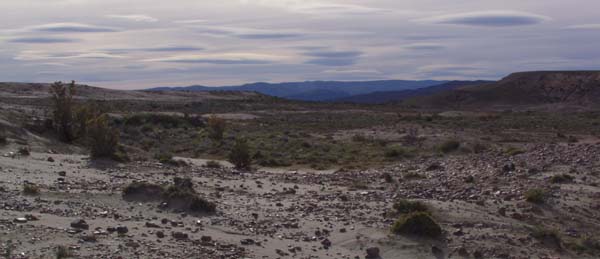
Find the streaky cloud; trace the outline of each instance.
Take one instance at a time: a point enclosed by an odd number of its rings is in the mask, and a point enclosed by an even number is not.
[[[574,25],[566,27],[567,29],[580,30],[600,30],[600,24],[581,24],[579,25]]]
[[[113,15],[108,15],[105,17],[116,19],[126,20],[130,21],[139,22],[156,22],[159,20],[158,19],[147,15],[141,14],[118,15]]]
[[[246,39],[277,39],[296,38],[302,36],[301,34],[285,33],[253,33],[249,34],[241,34],[235,35],[239,38]]]
[[[163,58],[144,60],[148,62],[160,62],[177,63],[200,64],[229,65],[252,65],[269,64],[277,62],[283,59],[283,57],[271,55],[251,53],[220,53],[218,54],[192,55],[182,55]]]
[[[359,51],[309,51],[311,52],[306,52],[305,55],[314,57],[329,58],[355,58],[363,54]]]
[[[9,40],[9,42],[14,43],[19,43],[38,44],[49,44],[64,43],[68,43],[77,42],[80,40],[70,38],[50,37],[21,37],[17,38],[14,38]]]
[[[109,27],[105,27],[93,25],[78,23],[49,23],[51,24],[46,24],[35,26],[27,28],[32,31],[46,32],[63,33],[90,33],[111,32],[115,32],[119,31],[118,29]]]
[[[256,40],[282,39],[299,38],[305,35],[302,33],[291,31],[286,31],[270,30],[239,27],[216,26],[198,25],[192,25],[188,27],[198,33],[219,37],[233,37],[241,39]]]
[[[348,66],[356,64],[356,59],[350,58],[319,58],[315,59],[311,59],[305,62],[307,64],[319,65],[326,66]]]
[[[357,60],[363,53],[359,51],[342,51],[320,50],[306,52],[303,54],[311,58],[304,64],[309,64],[327,66],[348,66],[356,64]]]
[[[402,46],[402,48],[412,50],[416,50],[431,51],[444,49],[445,47],[444,45],[435,43],[416,43],[414,44],[410,44]]]
[[[14,60],[25,61],[55,60],[65,60],[88,59],[114,59],[123,58],[123,56],[115,55],[110,54],[101,52],[68,52],[50,53],[42,51],[38,51],[26,50],[28,51],[23,51],[14,57]]]
[[[472,12],[452,14],[442,15],[417,20],[415,21],[435,24],[462,25],[471,26],[496,27],[500,27],[521,26],[538,24],[551,19],[549,17],[531,13],[515,11],[480,11],[478,12]]]
[[[326,70],[321,73],[327,74],[346,75],[353,75],[357,74],[361,75],[368,74],[374,75],[378,75],[382,74],[382,72],[378,70],[374,69],[329,69],[331,70]]]
[[[187,46],[166,46],[164,47],[159,47],[137,48],[119,48],[103,49],[103,51],[106,51],[116,53],[139,52],[179,52],[198,51],[202,51],[206,49],[201,47]]]

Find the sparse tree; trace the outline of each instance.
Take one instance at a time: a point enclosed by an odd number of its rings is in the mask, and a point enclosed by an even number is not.
[[[60,80],[51,85],[50,92],[54,102],[53,119],[54,127],[56,131],[64,141],[69,142],[73,141],[75,138],[73,127],[73,112],[74,104],[73,97],[75,94],[75,81],[72,81],[69,85],[64,85]]]
[[[218,143],[220,144],[222,142],[226,126],[226,124],[225,120],[214,115],[211,115],[208,119],[207,125],[208,127],[208,136],[214,143]]]
[[[229,155],[229,162],[235,165],[236,168],[241,169],[250,169],[252,161],[250,154],[250,147],[245,139],[238,138],[235,143]]]
[[[101,115],[100,109],[97,105],[91,104],[87,104],[78,106],[74,109],[73,122],[73,131],[76,137],[86,137],[88,133],[88,125],[91,119],[95,118]]]

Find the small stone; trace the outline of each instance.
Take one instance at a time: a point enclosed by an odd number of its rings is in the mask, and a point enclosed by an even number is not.
[[[366,254],[366,259],[376,259],[380,258],[380,249],[377,247],[369,247],[371,248],[367,248],[366,250],[367,256]]]
[[[516,167],[514,163],[509,163],[503,166],[503,171],[506,172],[512,172],[516,170]]]
[[[453,235],[458,236],[463,236],[464,234],[463,230],[461,229],[459,229],[455,231],[454,230]]]
[[[503,208],[498,209],[498,214],[502,216],[506,216],[506,208],[502,207]]]
[[[88,230],[89,228],[89,226],[86,221],[82,219],[79,219],[74,221],[69,225],[73,228],[77,229],[81,229]]]
[[[240,241],[242,245],[251,245],[255,244],[255,241],[252,239],[244,239]]]
[[[128,233],[128,228],[124,226],[120,226],[116,227],[116,232],[119,234],[124,234]]]
[[[444,254],[443,250],[442,250],[439,248],[435,246],[432,247],[432,252],[435,257],[438,258],[444,258]]]
[[[134,241],[130,241],[126,243],[125,242],[125,246],[129,247],[136,248],[140,247],[140,244]]]
[[[330,240],[329,239],[325,239],[320,243],[322,244],[324,248],[328,249],[332,244]]]
[[[26,221],[37,221],[40,219],[37,216],[29,214],[28,214],[26,216],[25,214],[25,218],[28,220]]]
[[[151,228],[159,228],[161,227],[157,224],[150,222],[146,222],[145,225],[146,227]]]
[[[26,218],[22,218],[23,217],[19,218],[15,218],[13,221],[16,223],[27,223],[27,219]]]
[[[172,237],[179,240],[188,239],[188,235],[184,233],[180,232],[173,232],[172,235]]]

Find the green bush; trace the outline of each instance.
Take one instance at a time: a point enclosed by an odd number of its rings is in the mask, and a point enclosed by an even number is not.
[[[225,120],[214,115],[211,115],[208,120],[207,124],[208,136],[214,143],[221,143],[223,139],[224,134],[226,127],[226,122]]]
[[[356,134],[352,136],[352,141],[357,142],[367,142],[368,140],[368,139],[365,135],[361,134]]]
[[[581,238],[578,243],[583,248],[582,250],[591,254],[600,254],[600,240],[599,240],[595,237],[587,235]]]
[[[198,196],[193,189],[182,188],[172,185],[165,191],[164,195],[164,199],[169,205],[179,209],[182,209],[187,211],[212,213],[216,211],[216,204],[199,197]]]
[[[30,151],[28,147],[20,147],[17,152],[20,155],[24,156],[28,156],[30,155]]]
[[[505,150],[505,154],[509,156],[513,156],[525,153],[525,151],[521,149],[514,147],[509,147],[509,148]]]
[[[382,174],[382,177],[386,183],[390,183],[394,182],[394,178],[393,177],[390,173],[386,172]]]
[[[438,150],[443,153],[449,153],[458,150],[458,149],[460,146],[461,145],[459,141],[455,140],[448,140],[439,145]]]
[[[535,203],[538,204],[542,204],[546,202],[547,196],[547,192],[542,189],[530,189],[532,190],[528,190],[525,194],[525,198],[527,202]]]
[[[124,125],[128,127],[135,127],[139,126],[144,127],[143,131],[148,131],[155,126],[160,126],[164,128],[175,128],[189,126],[199,127],[204,125],[204,123],[200,117],[186,116],[172,115],[168,114],[152,113],[140,113],[132,115],[126,117],[124,121]]]
[[[418,212],[429,212],[429,207],[428,209],[427,205],[422,202],[418,201],[411,201],[403,199],[398,201],[397,201],[393,206],[394,211],[398,214],[408,214]]]
[[[574,181],[574,177],[568,174],[558,174],[560,175],[555,175],[551,177],[550,182],[555,184],[570,183]]]
[[[369,188],[368,184],[362,181],[360,181],[356,180],[358,181],[353,181],[350,186],[350,189],[353,190],[364,190],[369,189]]]
[[[479,154],[485,152],[487,149],[488,151],[488,146],[481,142],[477,142],[473,144],[472,149],[473,153]]]
[[[406,179],[410,180],[411,179],[422,179],[426,177],[416,172],[408,172],[404,174],[403,178]]]
[[[540,241],[545,245],[554,247],[560,249],[562,246],[562,240],[558,231],[553,229],[548,229],[541,227],[537,226],[539,227],[534,228],[530,236]]]
[[[474,183],[475,181],[475,180],[474,176],[470,175],[464,178],[466,184],[467,183]]]
[[[81,105],[75,108],[73,118],[73,124],[72,129],[74,133],[77,137],[86,137],[88,134],[88,127],[91,119],[96,118],[101,115],[100,110],[97,106],[92,104],[88,105]]]
[[[173,158],[173,154],[169,152],[160,152],[162,153],[158,153],[153,157],[156,159],[161,163],[166,165],[177,166],[185,166],[187,163],[184,161],[180,160],[176,160]]]
[[[66,258],[73,257],[73,255],[67,247],[61,245],[61,246],[56,247],[56,249],[55,253],[56,259],[62,259]]]
[[[5,250],[3,254],[4,258],[13,258],[12,256],[14,247],[13,242],[13,241],[9,239],[9,240],[6,241],[6,246]]]
[[[164,193],[164,189],[162,186],[154,184],[143,182],[133,182],[125,187],[122,192],[123,197],[127,199],[131,198],[135,199],[140,198],[147,200],[151,200],[160,199]]]
[[[217,161],[210,160],[212,161],[207,161],[205,165],[205,167],[210,168],[220,168],[223,166]]]
[[[109,126],[108,120],[108,116],[104,114],[90,120],[88,124],[88,143],[90,150],[92,158],[114,158],[118,150],[119,140],[119,136],[118,132]]]
[[[37,185],[30,183],[25,183],[23,186],[23,194],[28,195],[39,195],[40,193],[39,187]]]
[[[403,158],[412,157],[414,151],[400,146],[393,146],[387,148],[384,153],[384,156],[388,158]]]
[[[173,183],[165,188],[165,187],[155,184],[140,182],[135,182],[130,184],[123,189],[122,194],[124,199],[139,200],[137,199],[148,200],[155,200],[160,199],[167,203],[168,206],[174,209],[196,212],[212,213],[216,211],[216,204],[199,197],[194,188],[192,180],[189,178],[183,178],[175,177]]]
[[[250,149],[248,144],[246,140],[242,139],[237,139],[229,155],[229,162],[235,165],[236,168],[241,169],[250,169],[252,161],[250,153]]]
[[[6,134],[3,130],[0,130],[0,145],[6,145],[8,142]]]
[[[433,238],[436,238],[442,235],[442,229],[436,221],[431,217],[429,213],[423,212],[417,212],[413,213],[404,215],[397,220],[392,227],[392,233],[399,234],[417,236]]]
[[[50,92],[53,102],[53,122],[55,130],[64,141],[69,142],[73,141],[76,137],[73,129],[74,125],[73,112],[74,104],[73,97],[75,94],[75,83],[73,80],[67,87],[60,81],[51,85]]]

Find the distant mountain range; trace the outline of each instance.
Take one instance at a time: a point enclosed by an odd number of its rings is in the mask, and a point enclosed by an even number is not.
[[[379,81],[347,82],[343,81],[313,81],[299,82],[277,83],[256,83],[237,86],[211,87],[196,85],[184,87],[161,87],[149,89],[147,91],[247,91],[252,91],[264,94],[288,99],[306,101],[335,101],[341,99],[348,98],[352,96],[368,94],[376,92],[389,92],[419,89],[448,83],[448,81],[430,80],[421,80],[417,81],[405,80],[381,80]]]
[[[366,104],[399,103],[406,106],[428,108],[459,109],[469,109],[492,108],[511,109],[515,107],[536,107],[544,106],[557,108],[562,107],[600,107],[600,71],[535,71],[513,73],[499,81],[447,81],[425,80],[420,81],[398,80],[353,82],[319,81],[283,83],[257,83],[238,86],[218,87],[193,86],[185,87],[166,87],[150,89],[150,91],[168,90],[185,91],[251,91],[273,96],[294,100],[360,103]]]

